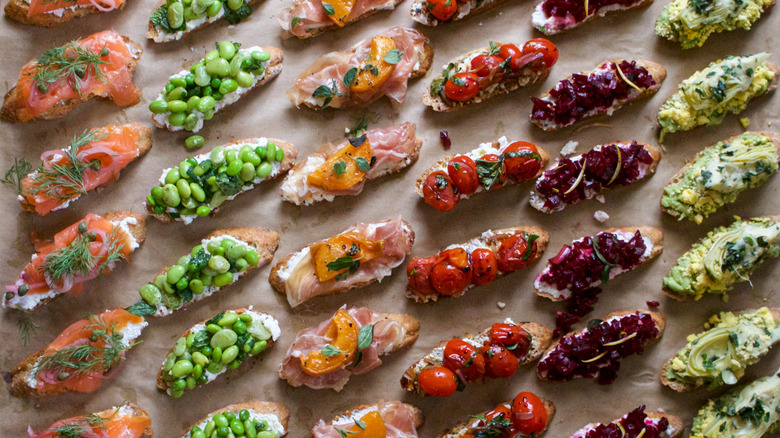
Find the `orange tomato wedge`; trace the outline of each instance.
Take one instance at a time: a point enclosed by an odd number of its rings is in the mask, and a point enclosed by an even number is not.
[[[385,424],[378,411],[371,411],[360,418],[360,420],[366,428],[361,428],[356,423],[351,429],[354,433],[348,434],[353,438],[386,438],[387,432]]]
[[[385,58],[389,52],[396,48],[395,42],[390,38],[383,36],[375,36],[372,40],[369,55],[359,68],[354,81],[350,85],[350,92],[376,92],[390,77],[395,67],[395,63],[386,62]]]
[[[359,265],[377,257],[383,252],[383,240],[372,241],[355,232],[347,232],[333,237],[324,243],[312,245],[311,250],[315,265],[315,272],[320,282],[328,281],[342,274],[350,275],[350,269],[356,269]]]
[[[340,369],[352,362],[354,354],[358,346],[358,337],[359,329],[357,321],[344,309],[339,309],[332,319],[325,337],[332,340],[330,344],[336,350],[326,351],[329,355],[324,354],[322,350],[316,350],[300,356],[301,365],[304,372],[309,375],[314,376],[320,376]]]
[[[351,142],[339,150],[325,161],[326,162],[312,172],[307,178],[307,184],[315,187],[319,187],[325,190],[345,190],[350,188],[361,182],[366,178],[367,170],[370,166],[372,151],[367,137],[361,137],[365,140],[360,144],[356,146]]]
[[[344,26],[349,15],[354,5],[354,0],[328,0],[322,2],[326,15],[336,24],[340,27]],[[331,7],[333,11],[333,14],[329,14]]]

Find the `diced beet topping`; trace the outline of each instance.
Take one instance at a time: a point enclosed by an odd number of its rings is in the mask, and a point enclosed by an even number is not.
[[[637,312],[605,321],[592,320],[588,329],[581,332],[563,337],[557,346],[544,357],[537,365],[540,376],[553,381],[567,381],[578,377],[591,378],[596,377],[599,384],[611,384],[617,376],[621,358],[636,354],[642,354],[646,343],[657,336],[659,331],[650,314]]]
[[[575,74],[569,79],[565,79],[559,82],[549,94],[550,101],[532,97],[533,107],[531,118],[535,120],[551,121],[563,126],[567,126],[581,119],[592,111],[603,112],[613,105],[615,100],[622,100],[627,98],[630,93],[638,91],[619,75],[616,64],[610,62],[607,66],[587,75]],[[637,66],[635,61],[630,61],[623,60],[618,66],[627,80],[643,90],[656,84],[655,80],[644,67]]]
[[[594,149],[578,157],[570,158],[562,157],[552,169],[546,170],[535,186],[537,193],[545,198],[544,208],[555,209],[563,203],[572,204],[591,197],[605,187],[618,187],[627,185],[640,178],[640,164],[649,165],[653,162],[653,158],[644,147],[634,141],[630,144],[609,145]]]
[[[644,438],[659,438],[665,432],[669,425],[667,417],[663,417],[657,421],[650,422],[646,421],[647,415],[644,411],[646,406],[642,405],[629,413],[623,418],[608,424],[601,424],[586,433],[585,438],[636,438],[641,435]]]
[[[659,302],[655,300],[651,300],[646,302],[647,307],[652,309],[657,308],[661,305],[660,304]]]
[[[440,140],[444,149],[449,150],[451,146],[451,140],[449,136],[447,131],[442,130],[441,132],[440,130]]]
[[[591,15],[600,9],[606,6],[617,5],[628,7],[635,5],[639,0],[589,0],[587,3],[582,0],[547,0],[542,3],[541,8],[547,18],[554,17],[564,19],[568,17],[573,17],[577,23],[584,21],[586,17],[585,4],[588,5],[588,15]],[[557,29],[559,26],[553,25]]]
[[[570,331],[572,326],[581,320],[582,318],[593,310],[598,300],[598,296],[603,290],[598,287],[581,290],[576,290],[570,297],[566,299],[566,312],[556,312],[556,326],[553,336],[558,337]]]

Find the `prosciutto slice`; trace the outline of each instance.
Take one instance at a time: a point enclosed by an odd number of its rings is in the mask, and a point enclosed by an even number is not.
[[[323,7],[322,0],[297,0],[291,8],[285,8],[278,17],[278,21],[285,32],[285,37],[289,37],[294,36],[300,38],[309,38],[318,29],[325,27],[332,27],[337,25],[326,15]],[[347,24],[355,21],[370,11],[393,10],[396,4],[396,0],[356,0],[346,20]],[[292,20],[296,18],[296,24],[292,28]]]
[[[323,200],[331,201],[335,196],[350,195],[356,195],[362,192],[365,181],[376,179],[408,165],[414,160],[413,155],[417,147],[416,140],[416,127],[414,123],[408,122],[384,128],[378,128],[365,131],[367,136],[375,163],[367,173],[365,180],[345,190],[328,191],[319,187],[308,186],[307,181],[308,175],[320,166],[332,155],[347,145],[346,141],[339,144],[326,144],[317,152],[294,166],[285,179],[282,188],[282,198],[297,205],[308,204]]]
[[[331,424],[326,424],[323,419],[319,421],[312,430],[312,438],[341,438],[341,435],[337,429],[348,430],[355,426],[355,420],[360,420],[361,417],[371,412],[378,411],[386,427],[386,438],[416,438],[418,435],[415,425],[415,408],[410,405],[397,401],[392,401],[388,402],[380,402],[375,405],[353,411],[346,415],[342,415],[331,422]]]
[[[412,73],[421,63],[427,41],[426,37],[416,30],[398,27],[393,27],[380,34],[393,40],[399,52],[403,52],[401,59],[395,66],[390,77],[378,90],[352,93],[344,83],[344,77],[348,70],[360,67],[370,51],[372,37],[360,42],[347,51],[332,52],[322,56],[296,78],[295,85],[286,92],[291,102],[297,106],[304,104],[317,107],[325,106],[324,97],[313,97],[314,91],[322,85],[336,90],[327,106],[333,108],[364,107],[386,95],[395,109],[404,102],[407,91],[407,82]]]
[[[370,346],[361,350],[362,358],[357,366],[351,364],[344,368],[321,376],[312,376],[305,373],[301,365],[300,357],[312,351],[320,350],[334,340],[324,336],[328,330],[331,319],[322,322],[316,327],[305,329],[297,334],[295,340],[289,348],[279,368],[279,376],[292,386],[297,387],[304,385],[313,389],[331,388],[338,392],[342,389],[352,375],[362,374],[370,371],[382,364],[379,356],[389,353],[402,344],[405,334],[405,329],[401,324],[367,308],[348,308],[348,312],[357,322],[360,328],[368,324],[373,324],[373,338]]]

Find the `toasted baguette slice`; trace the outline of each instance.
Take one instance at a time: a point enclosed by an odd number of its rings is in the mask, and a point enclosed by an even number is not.
[[[413,392],[420,396],[427,395],[418,382],[418,375],[424,369],[430,366],[438,366],[442,364],[444,349],[449,340],[442,340],[428,354],[408,368],[400,380],[401,387],[406,391]],[[552,330],[535,322],[525,322],[515,323],[510,319],[505,319],[505,323],[515,324],[521,327],[531,336],[530,350],[523,356],[518,358],[518,365],[524,365],[528,364],[539,358],[552,341]],[[489,339],[491,326],[479,333],[475,334],[467,333],[461,337],[454,337],[451,339],[461,339],[477,347],[482,347],[484,341]]]
[[[328,295],[346,292],[350,290],[361,288],[380,281],[385,277],[391,274],[391,270],[404,262],[399,253],[406,255],[410,254],[415,234],[410,224],[399,216],[393,219],[369,224],[360,223],[331,238],[319,240],[279,260],[274,266],[269,277],[269,283],[278,293],[286,295],[290,306],[295,307],[316,296]],[[315,273],[314,261],[311,255],[311,248],[316,245],[323,244],[336,237],[351,232],[356,232],[365,237],[376,234],[379,227],[389,229],[389,236],[393,238],[392,243],[384,238],[383,248],[387,248],[388,244],[393,246],[393,253],[360,264],[354,274],[349,274],[345,278],[331,279],[321,283]],[[296,269],[304,269],[304,275],[291,276]],[[380,262],[371,263],[379,259],[387,259]],[[297,263],[293,266],[289,265],[291,261]]]
[[[319,201],[332,201],[336,196],[357,195],[362,192],[365,182],[377,179],[400,171],[415,163],[418,159],[423,140],[415,135],[417,126],[413,123],[408,122],[388,127],[368,130],[360,137],[352,138],[337,145],[331,144],[325,144],[316,152],[294,166],[285,179],[281,188],[281,196],[283,200],[298,205],[310,205]],[[348,146],[361,147],[363,137],[367,140],[371,149],[372,156],[370,161],[381,159],[381,164],[373,166],[366,173],[364,179],[344,190],[327,190],[321,187],[309,185],[307,180],[309,176],[322,166],[342,149]],[[382,149],[376,149],[373,145],[382,143]],[[338,174],[332,173],[330,177],[341,178]]]
[[[147,412],[137,405],[130,402],[126,402],[118,407],[113,407],[100,412],[60,420],[37,434],[29,426],[28,433],[32,436],[41,436],[64,437],[67,431],[74,430],[78,435],[67,435],[81,437],[80,429],[83,427],[91,433],[94,431],[107,438],[139,438],[152,435],[151,420]]]
[[[186,331],[179,339],[187,339],[190,334],[196,335],[201,332],[211,333],[205,330],[210,323],[217,323],[223,315],[233,313],[239,315],[247,314],[253,317],[252,323],[245,324],[249,339],[242,344],[236,343],[239,348],[244,348],[248,345],[253,346],[258,343],[265,342],[265,346],[254,354],[252,349],[246,353],[246,357],[239,356],[240,364],[244,363],[250,358],[272,347],[281,334],[278,321],[269,314],[255,311],[251,307],[222,312],[210,319],[202,321]],[[175,357],[177,362],[184,354],[177,356],[174,352],[176,345],[170,350],[157,375],[157,385],[158,389],[174,397],[182,395],[171,387],[176,380],[171,371],[165,369],[171,356]],[[214,372],[208,371],[208,379],[204,384],[208,384],[230,369],[223,364],[220,371]],[[233,329],[236,323],[222,325],[223,329]],[[193,355],[199,348],[192,347],[189,351]],[[206,366],[202,365],[202,373],[207,373]],[[189,374],[180,378],[185,379],[193,374]],[[213,333],[207,339],[211,341]],[[209,364],[214,360],[209,359]],[[173,360],[169,365],[173,366]],[[166,376],[171,376],[167,380]],[[250,339],[252,343],[248,344]]]
[[[540,259],[546,248],[550,235],[544,230],[535,226],[519,226],[486,231],[479,236],[463,243],[450,245],[445,249],[462,248],[469,254],[479,248],[489,249],[498,260],[498,252],[502,242],[508,237],[522,232],[529,237],[526,242],[530,241],[530,236],[538,236],[534,241],[537,250],[527,259],[528,264]],[[442,294],[435,291],[415,290],[411,278],[406,288],[406,297],[419,303],[436,302],[439,298],[460,297],[476,285],[471,283],[463,290],[451,295]],[[498,270],[495,279],[511,274],[513,271],[502,272]],[[415,263],[416,258],[410,262],[410,266]],[[413,268],[406,271],[413,271]]]
[[[255,46],[241,49],[241,51],[262,50],[270,55],[270,59],[263,64],[266,66],[263,74],[256,76],[252,85],[248,88],[241,87],[229,94],[229,99],[226,98],[216,102],[214,109],[215,114],[246,96],[253,90],[258,88],[276,77],[281,73],[284,54],[282,50],[274,47],[266,46]],[[164,128],[174,132],[185,130],[184,126],[174,126],[169,123],[169,118],[172,112],[167,112],[159,114],[152,114],[152,122],[159,128]],[[197,132],[202,128],[205,121],[201,114],[198,110],[199,118],[196,126],[190,132]],[[181,71],[173,76],[183,76],[190,73],[189,69]],[[160,92],[155,100],[165,100],[163,94],[164,90]],[[235,94],[236,98],[231,97]]]
[[[288,409],[281,403],[262,401],[250,401],[246,402],[230,405],[212,412],[193,425],[181,434],[180,438],[190,438],[190,434],[194,427],[199,427],[202,431],[207,424],[215,415],[228,412],[233,413],[237,418],[242,410],[247,410],[250,414],[250,419],[261,420],[255,414],[267,415],[271,417],[267,419],[269,429],[274,431],[280,438],[288,434],[288,424],[290,415]]]
[[[618,318],[636,313],[647,314],[651,316],[655,325],[658,330],[657,336],[649,339],[644,343],[643,347],[646,347],[659,341],[663,335],[665,328],[665,318],[659,312],[640,310],[629,310],[612,312],[605,317],[603,321],[607,321],[613,318]],[[569,337],[578,337],[590,330],[586,328],[582,330],[570,332],[560,338],[548,348],[542,356],[537,364],[537,376],[543,380],[559,383],[578,378],[582,378],[582,376],[577,376],[571,377],[565,380],[554,380],[542,375],[539,365],[542,362],[557,348],[562,339]]]
[[[160,27],[154,25],[151,18],[148,23],[148,29],[146,35],[147,39],[150,39],[157,43],[162,43],[180,40],[182,38],[224,18],[224,9],[228,5],[224,1],[222,9],[216,16],[210,17],[205,14],[201,17],[205,21],[192,28],[188,28],[171,33],[166,32]],[[153,13],[166,4],[166,0],[162,0],[153,8]],[[245,0],[250,7],[255,4],[260,0]]]
[[[780,162],[780,133],[768,131],[764,132],[748,131],[742,134],[733,136],[701,151],[689,160],[674,176],[666,186],[661,202],[661,210],[675,218],[692,220],[699,224],[720,206],[736,201],[738,194],[747,189],[756,187],[767,182],[776,171]],[[697,180],[695,184],[689,180],[688,184],[682,185],[687,173],[696,162],[706,156],[711,155],[705,162],[729,162],[718,158],[722,155],[718,151],[722,144],[725,153],[727,148],[736,140],[743,146],[750,159],[736,160],[732,161],[739,169],[732,168],[727,172],[708,166],[704,169],[718,176],[714,181],[720,181],[718,185],[726,184],[729,191],[724,193],[714,188],[707,188],[703,179],[702,172],[691,176]],[[755,148],[764,140],[752,141],[751,138],[759,138],[766,137],[773,146],[775,158],[773,164],[764,159],[770,156],[759,156]],[[674,200],[689,206],[690,210],[674,209]],[[686,190],[678,194],[671,191],[678,185]],[[756,167],[757,163],[762,163],[761,170]],[[691,196],[695,199],[683,199],[684,196]],[[738,178],[733,178],[736,172]],[[713,180],[711,175],[707,180]],[[684,192],[690,190],[690,195]],[[697,165],[698,170],[700,167],[702,163]],[[769,168],[764,167],[768,164]]]
[[[102,11],[95,6],[91,5],[81,5],[73,7],[69,6],[61,8],[51,12],[37,14],[32,16],[28,16],[30,3],[24,0],[9,0],[4,9],[7,17],[13,20],[23,24],[41,27],[53,27],[84,16],[117,10],[122,10],[127,3],[123,0],[120,5],[110,11]]]
[[[448,112],[460,109],[467,106],[489,100],[497,96],[503,95],[543,80],[549,75],[552,66],[536,71],[530,68],[530,64],[526,64],[518,73],[518,77],[506,78],[493,86],[483,89],[474,97],[465,101],[454,101],[444,97],[444,85],[447,79],[442,75],[434,78],[429,88],[423,91],[422,102],[437,112]],[[454,66],[453,74],[464,71],[471,71],[470,60],[480,54],[487,55],[491,52],[491,47],[485,46],[471,51],[451,59],[448,64],[444,66],[442,73],[446,72],[450,66]],[[434,95],[437,81],[441,88]],[[469,60],[464,70],[459,65]],[[494,44],[500,47],[503,43],[495,42]]]
[[[487,414],[493,410],[493,409],[482,412],[476,415],[471,415],[469,420],[462,422],[438,435],[437,438],[461,438],[475,436],[493,436],[491,435],[474,435],[473,432],[478,431],[490,431],[492,432],[505,430],[505,428],[494,428],[486,429],[484,419]],[[546,422],[544,428],[540,431],[528,435],[515,431],[514,436],[518,437],[531,436],[539,436],[544,434],[552,421],[556,411],[554,404],[550,401],[545,399],[540,399],[546,412]],[[498,405],[511,409],[513,401],[509,400]],[[510,419],[501,417],[505,420],[512,420]]]
[[[427,26],[437,26],[441,24],[458,21],[481,13],[503,4],[511,0],[484,0],[480,2],[479,0],[471,0],[457,1],[457,10],[453,16],[445,21],[441,21],[432,15],[426,0],[413,0],[410,12],[412,19],[417,22]]]
[[[614,187],[602,187],[599,192],[591,191],[587,192],[584,198],[578,199],[574,202],[570,204],[562,202],[557,206],[553,208],[545,207],[546,199],[543,195],[539,194],[537,189],[531,192],[530,202],[531,206],[544,213],[551,213],[562,210],[567,206],[576,204],[583,200],[588,200],[593,198],[612,189]],[[630,182],[629,185],[650,177],[654,174],[657,167],[661,159],[661,155],[660,151],[651,145],[646,143],[637,142],[641,147],[648,151],[653,161],[648,165],[639,162],[640,172],[636,179]],[[623,146],[629,146],[633,143],[626,141],[618,141],[596,146],[594,149],[612,146],[616,146],[623,150]],[[566,158],[569,160],[579,162],[583,160],[583,154]],[[558,169],[560,158],[550,167],[549,172]],[[537,181],[537,187],[546,176],[543,172]],[[625,186],[617,186],[617,188]]]
[[[359,420],[364,416],[371,412],[379,412],[384,424],[388,421],[391,426],[403,433],[413,434],[414,430],[408,430],[408,425],[417,430],[422,426],[424,419],[422,410],[413,405],[396,401],[386,402],[382,401],[374,404],[366,404],[354,407],[346,411],[335,417],[326,424],[322,419],[316,424],[312,431],[311,438],[319,438],[332,431],[331,427],[334,426],[341,430],[354,430],[359,427],[355,420]],[[387,412],[386,418],[381,416],[384,410]],[[411,416],[411,425],[408,421]]]
[[[579,73],[583,75],[589,75],[605,68],[610,63],[618,65],[624,61],[636,61],[637,66],[645,68],[655,81],[655,85],[649,87],[638,92],[631,90],[626,98],[615,100],[610,108],[591,110],[580,118],[565,124],[556,123],[555,121],[534,119],[532,112],[531,123],[546,131],[551,131],[561,129],[591,118],[598,116],[606,115],[611,116],[614,111],[628,104],[644,99],[648,98],[656,93],[660,88],[667,75],[665,68],[661,65],[652,61],[642,60],[633,60],[614,58],[601,63],[596,69]],[[541,100],[546,100],[552,89],[539,96]],[[572,75],[563,80],[572,80]],[[618,77],[618,81],[622,78]]]
[[[642,265],[646,262],[655,258],[663,252],[663,233],[660,229],[648,226],[637,226],[631,227],[611,228],[597,234],[594,238],[602,233],[618,234],[618,238],[622,241],[630,240],[637,231],[639,231],[646,245],[646,253],[641,256],[637,265],[627,270],[623,270],[620,266],[613,267],[609,272],[609,280],[613,279],[617,276],[635,269]],[[537,277],[534,285],[537,295],[556,301],[562,301],[567,299],[573,294],[570,286],[563,290],[559,290],[553,285],[541,282],[541,277],[551,269],[551,264],[548,262],[544,269]],[[602,280],[598,279],[589,285],[589,287],[597,287],[602,284]],[[584,239],[579,239],[574,242],[582,241]]]
[[[709,319],[705,325],[706,331],[688,337],[688,343],[665,363],[660,373],[660,380],[662,384],[677,392],[688,392],[706,384],[710,390],[722,385],[735,385],[744,373],[744,367],[757,363],[769,350],[774,345],[780,340],[780,317],[780,308],[771,308],[763,307],[753,311],[747,310],[736,312],[724,312]],[[734,378],[730,383],[724,382],[722,375],[715,378],[704,379],[704,377],[699,377],[694,381],[685,382],[678,380],[673,380],[673,372],[672,365],[675,359],[682,361],[678,356],[685,351],[692,342],[699,339],[706,334],[722,328],[729,333],[729,343],[733,334],[737,333],[737,342],[759,342],[760,346],[752,348],[767,348],[763,351],[758,351],[757,356],[753,357],[745,364],[740,363],[733,358],[729,364],[729,370]],[[751,319],[752,326],[757,328],[750,334],[753,338],[743,340],[743,336],[736,332],[728,332],[728,326],[736,323],[733,319],[743,316]],[[777,326],[770,333],[765,336],[769,339],[764,343],[755,339],[755,331],[760,330],[757,324],[767,324],[767,318]],[[742,364],[742,369],[732,370]]]
[[[82,94],[79,98],[66,99],[58,101],[53,107],[37,115],[28,121],[49,120],[63,117],[77,106],[95,97],[101,97],[91,92]],[[21,122],[26,121],[22,118],[21,107],[24,103],[24,93],[15,85],[5,95],[4,102],[0,111],[0,118],[13,122]],[[127,62],[126,66],[131,73],[134,71],[143,53],[143,47],[138,43],[125,36],[121,37],[129,52],[132,55]]]
[[[362,8],[364,9],[360,14],[354,15],[350,13],[344,21],[342,27],[338,25],[329,18],[324,22],[313,23],[307,27],[305,31],[297,35],[292,32],[292,21],[297,18],[302,18],[293,16],[294,12],[300,7],[304,7],[304,11],[308,12],[307,5],[317,11],[323,8],[321,0],[295,0],[291,7],[283,9],[278,16],[278,20],[283,30],[282,39],[288,39],[294,37],[300,39],[306,39],[314,37],[326,32],[333,31],[361,20],[383,11],[392,11],[404,0],[386,0],[382,3],[377,3],[368,8]],[[353,5],[353,10],[360,2],[371,0],[356,0]],[[306,25],[300,21],[296,21],[296,27]]]
[[[271,174],[265,178],[255,177],[251,185],[242,185],[241,191],[233,195],[227,196],[215,207],[211,208],[215,193],[211,198],[207,198],[202,202],[198,202],[196,206],[205,206],[210,208],[209,215],[214,217],[223,205],[254,188],[257,184],[275,179],[287,173],[293,166],[297,157],[297,150],[292,144],[283,140],[262,138],[246,138],[231,142],[222,146],[226,151],[232,150],[238,153],[244,145],[256,146],[265,145],[269,142],[273,142],[276,147],[284,150],[284,159],[280,162],[272,161],[273,170]],[[148,197],[144,204],[148,214],[163,222],[173,222],[177,221],[189,224],[200,216],[196,214],[180,215],[181,205],[176,208],[167,207],[164,203],[152,205]],[[210,158],[210,151],[193,157],[199,164]],[[163,170],[160,180],[164,180],[170,168]],[[190,176],[184,176],[191,183],[196,181]],[[175,210],[177,216],[172,215],[170,210]],[[155,187],[164,187],[163,182]],[[268,162],[264,157],[262,162]],[[193,210],[199,208],[194,206]]]
[[[588,7],[588,12],[582,20],[570,20],[572,10],[563,10],[566,14],[565,18],[547,16],[543,8],[545,4],[550,0],[546,0],[537,4],[532,15],[532,23],[535,28],[546,35],[552,35],[561,33],[579,26],[592,20],[603,17],[607,15],[611,15],[616,12],[625,11],[642,7],[647,7],[653,3],[653,0],[634,0],[634,2],[629,4],[621,4],[617,2],[604,4],[599,7],[592,4]],[[579,11],[584,11],[584,8]]]
[[[669,426],[665,431],[660,431],[659,438],[677,438],[682,436],[684,425],[681,418],[658,411],[657,413],[646,413],[646,419],[650,419],[656,423],[663,418],[667,419]],[[601,425],[601,423],[590,423],[572,435],[572,438],[580,437],[584,437],[587,432]],[[622,417],[614,420],[610,423],[615,423],[626,418],[628,414],[627,414]],[[639,408],[644,410],[644,404]],[[623,428],[620,424],[619,427]]]

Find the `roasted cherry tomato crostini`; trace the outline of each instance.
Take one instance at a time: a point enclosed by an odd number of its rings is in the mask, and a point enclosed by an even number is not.
[[[544,401],[531,392],[521,392],[510,402],[501,403],[491,410],[475,415],[470,416],[469,420],[447,430],[440,436],[445,437],[475,438],[490,437],[499,437],[506,438],[539,434],[545,431],[555,411],[552,403]]]

